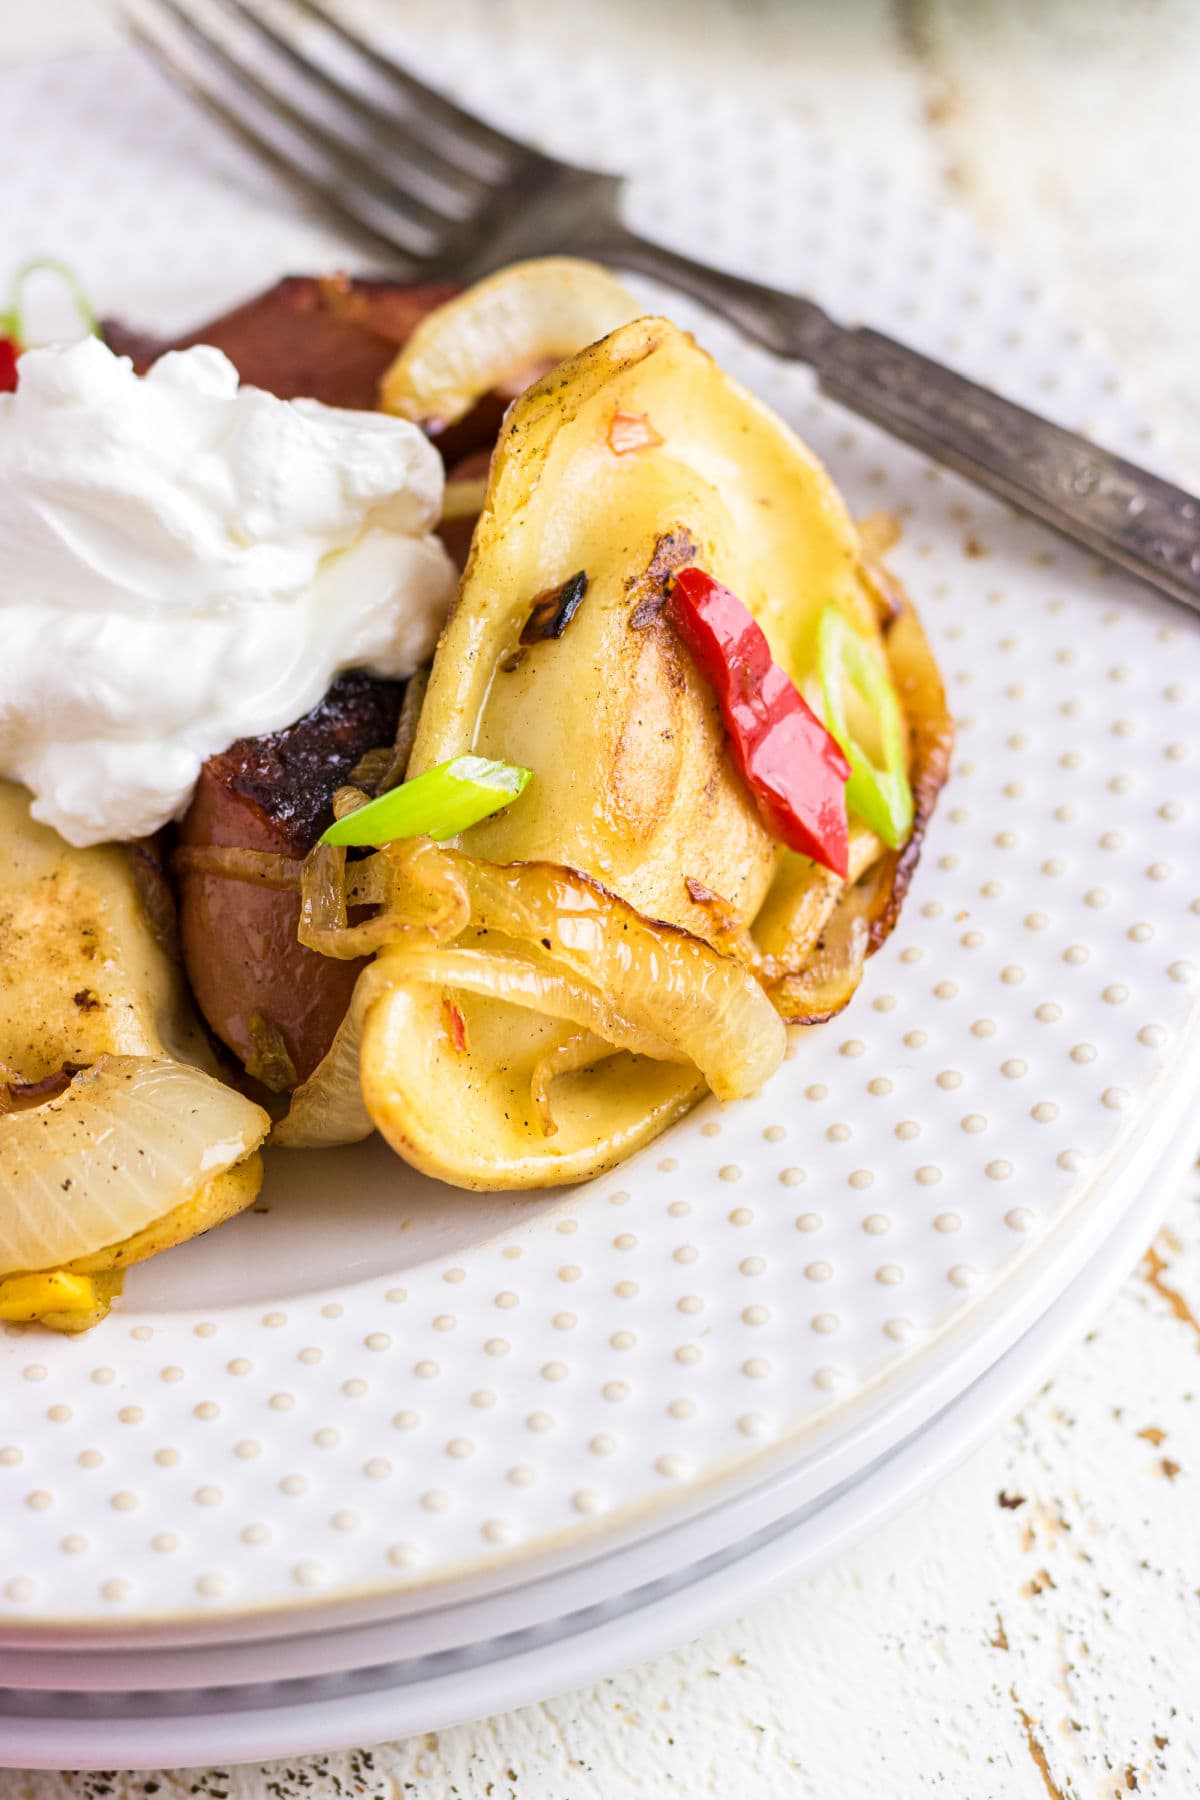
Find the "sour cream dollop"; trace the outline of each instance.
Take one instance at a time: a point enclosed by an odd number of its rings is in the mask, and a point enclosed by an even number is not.
[[[148,834],[185,810],[204,759],[243,737],[282,728],[316,705],[337,672],[352,667],[395,679],[409,675],[431,652],[455,586],[455,569],[433,530],[444,492],[441,459],[415,426],[390,416],[338,410],[241,386],[231,361],[211,346],[167,354],[142,378],[94,337],[70,346],[25,352],[17,392],[0,396],[0,772],[33,790],[33,814],[78,846]]]

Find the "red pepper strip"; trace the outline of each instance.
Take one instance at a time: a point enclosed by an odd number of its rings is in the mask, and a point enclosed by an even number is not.
[[[9,336],[0,336],[0,392],[11,392],[17,388],[17,360],[19,353],[19,347],[15,340]]]
[[[453,1049],[457,1054],[466,1054],[468,1047],[465,1019],[459,1008],[447,997],[443,997],[442,1006],[447,1032]]]
[[[848,872],[848,833],[845,785],[852,769],[844,753],[799,693],[787,673],[773,661],[766,638],[749,611],[735,595],[698,567],[686,567],[676,574],[669,602],[671,618],[718,699],[733,759],[751,791],[772,835],[846,879]]]

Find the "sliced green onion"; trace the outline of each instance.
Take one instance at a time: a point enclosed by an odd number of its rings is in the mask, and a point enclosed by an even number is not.
[[[56,273],[66,286],[88,335],[102,337],[100,322],[77,272],[66,262],[58,258],[40,257],[30,259],[19,266],[11,278],[7,308],[0,316],[0,331],[23,347],[27,341],[24,313],[23,293],[26,282],[35,273],[45,271]]]
[[[439,841],[450,838],[508,805],[523,792],[532,774],[529,769],[465,754],[441,764],[387,792],[334,822],[321,836],[321,843],[348,846],[378,846],[404,837],[427,836]]]
[[[885,665],[874,649],[851,628],[836,605],[827,605],[821,615],[818,628],[818,661],[826,725],[851,763],[851,775],[846,787],[846,802],[890,849],[900,848],[912,833],[913,797],[906,770],[905,727],[899,703]],[[884,767],[877,766],[849,732],[846,716],[844,685],[849,682],[876,717]]]

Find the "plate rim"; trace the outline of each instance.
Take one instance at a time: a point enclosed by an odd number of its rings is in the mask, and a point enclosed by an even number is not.
[[[601,1522],[589,1537],[573,1537],[550,1556],[536,1540],[525,1557],[504,1562],[487,1581],[443,1579],[422,1588],[373,1584],[369,1591],[349,1589],[284,1602],[175,1621],[141,1614],[134,1620],[0,1620],[0,1656],[11,1651],[34,1652],[47,1643],[80,1650],[122,1646],[135,1638],[164,1650],[274,1641],[355,1628],[498,1599],[547,1576],[601,1567],[608,1556],[639,1550],[648,1556],[677,1529],[725,1521],[732,1513],[778,1515],[781,1491],[795,1508],[850,1480],[953,1403],[966,1367],[968,1384],[978,1381],[1060,1301],[1075,1279],[1098,1213],[1105,1240],[1131,1206],[1150,1173],[1187,1123],[1191,1096],[1189,1068],[1200,1074],[1200,1055],[1184,1059],[1154,1113],[1147,1108],[1138,1126],[1051,1235],[1058,1240],[1053,1261],[1040,1261],[1036,1281],[1023,1283],[1029,1272],[1025,1257],[1017,1260],[956,1336],[954,1318],[922,1348],[923,1379],[912,1382],[913,1360],[901,1366],[908,1385],[901,1408],[888,1403],[886,1373],[862,1398],[857,1432],[831,1431],[824,1458],[811,1467],[789,1455],[785,1436],[724,1477],[729,1491],[713,1499],[721,1477],[692,1486],[695,1506],[676,1506],[668,1520],[619,1535]],[[1011,1286],[1024,1283],[1019,1307],[1005,1304]],[[944,1354],[952,1337],[956,1354]]]
[[[420,1680],[285,1708],[187,1714],[152,1720],[74,1721],[0,1718],[0,1768],[152,1770],[184,1757],[244,1763],[342,1750],[424,1729],[444,1730],[475,1717],[554,1697],[661,1653],[765,1599],[780,1582],[799,1580],[897,1514],[966,1459],[1003,1420],[1016,1414],[1125,1279],[1138,1245],[1150,1238],[1176,1192],[1177,1179],[1194,1160],[1197,1123],[1188,1122],[1175,1135],[1131,1202],[1077,1273],[1077,1281],[1004,1354],[934,1416],[862,1472],[802,1511],[798,1522],[758,1533],[741,1551],[712,1568],[712,1556],[684,1569],[692,1578],[666,1593],[542,1644],[516,1650],[511,1640],[502,1655]],[[310,1726],[322,1736],[300,1740],[286,1734],[298,1715],[330,1723]],[[174,1750],[164,1736],[181,1723],[196,1734]],[[383,1711],[401,1695],[410,1711],[399,1720]],[[493,1645],[532,1634],[524,1630],[493,1635]],[[548,1687],[537,1672],[552,1659],[556,1674]],[[252,1740],[250,1719],[276,1735]],[[630,1636],[635,1644],[612,1654],[612,1640]],[[586,1606],[561,1615],[564,1620],[604,1609]],[[93,1728],[105,1734],[89,1750],[85,1733]],[[148,1761],[143,1746],[148,1735],[160,1747]],[[231,1735],[213,1742],[214,1721]],[[492,1677],[485,1693],[478,1685],[485,1674]],[[69,1761],[62,1756],[65,1723]]]

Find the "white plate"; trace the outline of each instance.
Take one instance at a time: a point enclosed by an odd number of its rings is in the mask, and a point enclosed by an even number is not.
[[[614,1177],[572,1194],[510,1202],[454,1194],[412,1175],[378,1148],[276,1163],[262,1212],[137,1271],[113,1320],[75,1343],[16,1331],[1,1343],[0,1516],[13,1520],[0,1569],[0,1642],[63,1644],[129,1635],[187,1644],[281,1633],[465,1599],[634,1541],[791,1470],[811,1498],[864,1467],[951,1399],[1050,1307],[1120,1210],[1122,1172],[1194,1057],[1200,863],[1191,775],[1200,638],[1192,623],[814,397],[810,379],[704,324],[705,341],[794,420],[828,461],[856,511],[886,504],[906,525],[897,560],[931,630],[960,720],[961,749],[902,921],[846,1015],[797,1041],[793,1058],[756,1101],[703,1109]],[[547,135],[586,158],[640,146],[634,220],[889,327],[1117,445],[1137,449],[1135,424],[1105,365],[956,219],[935,216],[782,123],[651,80],[636,94],[598,63],[539,70],[536,48],[481,54],[450,40],[437,53],[476,104],[503,103],[520,129],[537,94]],[[14,259],[34,248],[68,248],[103,306],[152,323],[185,323],[289,267],[329,267],[350,253],[120,53],[4,74],[0,94],[34,179],[9,182],[0,196],[0,239]]]
[[[331,1751],[451,1725],[551,1697],[662,1652],[778,1591],[880,1525],[946,1474],[1031,1394],[1104,1305],[1147,1240],[1187,1171],[1195,1184],[1196,1126],[1190,1119],[1155,1167],[1139,1170],[1139,1195],[1060,1301],[983,1376],[917,1432],[852,1480],[727,1549],[635,1587],[626,1585],[630,1554],[610,1556],[607,1597],[588,1604],[575,1574],[542,1584],[560,1603],[534,1628],[509,1618],[508,1597],[485,1603],[495,1635],[446,1650],[436,1639],[437,1615],[426,1615],[415,1635],[401,1626],[371,1627],[326,1638],[254,1645],[235,1652],[175,1652],[151,1661],[106,1650],[97,1655],[7,1657],[0,1664],[0,1719],[0,1766],[151,1769],[168,1764],[254,1761]],[[191,1677],[177,1689],[133,1692],[149,1667],[163,1677],[173,1664],[190,1666]],[[231,1687],[241,1677],[257,1687]]]
[[[827,1484],[814,1499],[803,1466],[787,1469],[743,1495],[632,1544],[601,1552],[592,1559],[493,1594],[348,1629],[322,1630],[318,1615],[306,1633],[203,1647],[146,1647],[138,1640],[89,1648],[0,1650],[0,1688],[121,1694],[137,1689],[161,1692],[217,1685],[226,1688],[258,1684],[264,1680],[342,1674],[380,1664],[410,1662],[452,1650],[495,1655],[488,1641],[541,1626],[555,1626],[566,1617],[610,1602],[624,1604],[636,1592],[689,1585],[699,1567],[723,1566],[758,1542],[787,1531],[795,1545],[800,1525],[833,1507],[838,1497],[865,1481],[876,1482],[899,1448],[922,1433],[903,1438],[848,1481]],[[1179,1186],[1200,1148],[1200,1127],[1184,1095],[1126,1168],[1120,1216],[1107,1237],[1092,1250],[1065,1297],[1050,1309],[1061,1333],[1088,1308],[1101,1269],[1114,1268],[1131,1242],[1148,1242],[1156,1212]],[[1027,1334],[1001,1359],[1013,1373],[1026,1345],[1049,1340]],[[952,1404],[963,1418],[962,1392]]]

